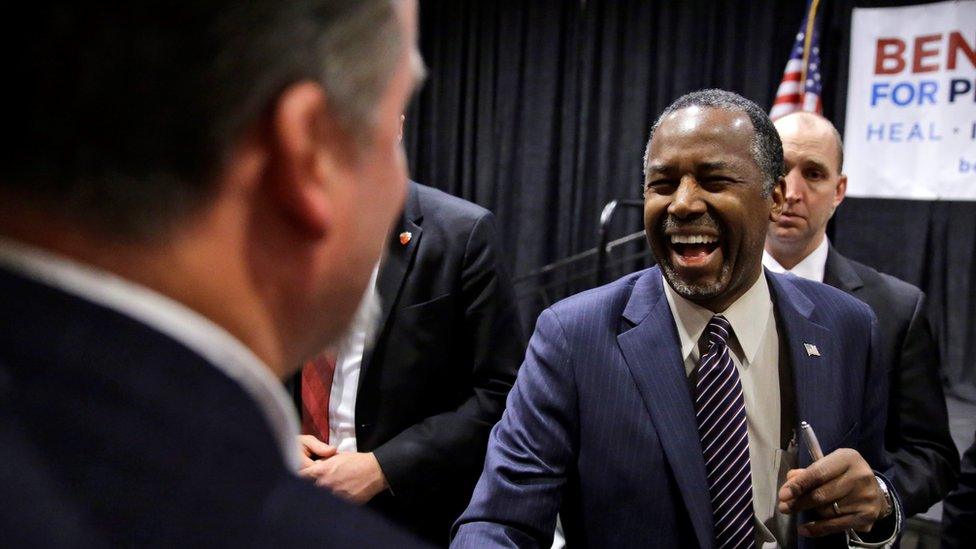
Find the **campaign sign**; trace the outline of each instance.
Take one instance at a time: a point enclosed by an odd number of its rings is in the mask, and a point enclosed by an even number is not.
[[[855,8],[852,19],[850,65],[845,136],[845,171],[848,175],[848,196],[945,200],[976,200],[976,0],[963,0],[894,8]]]

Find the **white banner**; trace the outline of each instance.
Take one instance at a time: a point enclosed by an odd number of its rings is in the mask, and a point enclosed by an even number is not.
[[[845,171],[848,175],[848,196],[945,200],[976,200],[976,0],[962,0],[895,8],[856,8],[853,12],[845,142]]]

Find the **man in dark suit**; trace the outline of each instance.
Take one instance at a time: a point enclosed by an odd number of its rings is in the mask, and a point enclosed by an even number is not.
[[[113,6],[50,2],[27,6],[20,43],[28,45],[6,126],[18,141],[3,150],[0,202],[0,430],[5,465],[17,468],[18,481],[1,483],[0,500],[17,511],[0,513],[4,543],[44,544],[69,535],[67,544],[82,546],[411,546],[419,543],[381,518],[349,505],[298,478],[297,416],[279,380],[346,329],[407,190],[397,120],[418,78],[414,3],[404,0],[274,2],[143,3]]]
[[[943,505],[942,535],[943,549],[961,549],[971,546],[976,537],[976,440],[962,457],[958,486],[945,499]]]
[[[339,347],[338,367],[329,379],[308,379],[309,369],[301,374],[310,384],[331,386],[326,422],[319,428],[315,422],[303,422],[317,441],[303,437],[313,455],[316,442],[329,441],[330,447],[317,447],[328,458],[308,463],[301,473],[355,500],[363,501],[431,542],[446,546],[450,539],[450,528],[467,504],[483,465],[489,430],[499,420],[524,350],[512,285],[503,267],[492,214],[484,208],[429,187],[411,182],[404,210],[388,239],[388,245],[378,271],[376,289],[381,306],[379,326],[363,326],[361,330],[375,333],[372,345]],[[372,474],[381,477],[384,483],[355,482]],[[347,462],[376,463],[371,467],[348,467]],[[345,490],[345,486],[376,486],[363,491]],[[352,381],[358,386],[343,390]],[[298,392],[308,394],[309,386]]]
[[[806,547],[845,545],[844,532],[892,543],[901,517],[884,474],[890,470],[881,445],[887,381],[874,356],[873,316],[867,306],[833,288],[762,272],[761,255],[767,223],[776,219],[783,204],[782,148],[768,116],[751,101],[722,90],[705,90],[683,96],[665,110],[653,127],[645,161],[645,226],[659,266],[565,300],[541,314],[503,418],[492,432],[485,469],[468,508],[456,525],[455,546],[547,547],[551,540],[556,513],[560,508],[568,545],[618,547],[751,547],[761,543]],[[815,428],[825,456],[812,463],[813,446],[797,435],[802,420]]]
[[[786,168],[786,207],[779,221],[770,225],[765,245],[764,266],[776,272],[788,272],[838,288],[868,304],[878,317],[883,360],[890,379],[885,445],[892,456],[896,473],[894,479],[907,516],[923,512],[946,495],[954,484],[959,456],[949,433],[946,406],[939,374],[940,355],[925,311],[925,296],[918,288],[845,257],[830,245],[825,233],[828,220],[843,199],[846,189],[846,176],[842,174],[843,158],[841,136],[828,120],[813,113],[793,113],[777,120],[775,124],[783,143]]]

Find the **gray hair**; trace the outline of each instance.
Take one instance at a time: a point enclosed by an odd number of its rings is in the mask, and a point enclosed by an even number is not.
[[[372,129],[378,121],[375,117],[377,106],[399,61],[403,48],[411,46],[404,43],[399,21],[394,13],[391,17],[392,0],[355,0],[356,9],[350,9],[319,29],[319,41],[321,82],[331,100],[336,104],[339,115],[352,133],[362,136],[362,127]],[[419,60],[411,55],[411,62],[415,63]],[[422,66],[413,70],[423,71]]]
[[[18,138],[0,163],[0,187],[43,204],[45,208],[120,238],[149,239],[164,236],[177,222],[205,204],[214,191],[215,179],[242,133],[266,115],[280,93],[290,85],[305,80],[321,83],[341,124],[360,141],[376,127],[375,112],[406,46],[395,3],[400,0],[219,0],[174,3],[150,0],[136,3],[91,6],[73,2],[45,2],[27,6],[22,43],[31,44],[31,54],[23,61],[25,76],[13,90],[16,110],[8,120],[7,131]]]
[[[775,127],[766,112],[753,102],[733,92],[719,89],[705,89],[686,94],[677,99],[663,111],[653,124],[644,157],[644,170],[646,178],[648,166],[647,152],[655,132],[665,118],[677,111],[694,106],[719,109],[734,112],[742,112],[748,116],[754,129],[754,134],[751,148],[754,161],[764,175],[763,188],[763,196],[769,196],[779,178],[785,174],[782,143]]]

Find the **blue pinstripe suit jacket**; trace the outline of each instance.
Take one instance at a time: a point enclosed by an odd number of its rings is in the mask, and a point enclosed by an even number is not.
[[[557,511],[561,511],[570,546],[619,547],[713,547],[713,521],[695,416],[675,324],[663,291],[661,271],[655,267],[562,301],[541,314],[503,418],[492,431],[485,468],[467,510],[455,525],[454,547],[547,547],[551,540]],[[890,467],[882,449],[888,380],[873,352],[877,332],[875,317],[867,306],[838,290],[819,283],[767,272],[779,332],[793,369],[796,416],[815,425],[825,454],[843,446],[857,449],[874,469],[888,474]],[[835,546],[836,539],[799,540],[800,547]],[[803,343],[815,344],[821,356],[808,356]],[[809,463],[806,449],[800,446],[801,467]]]

